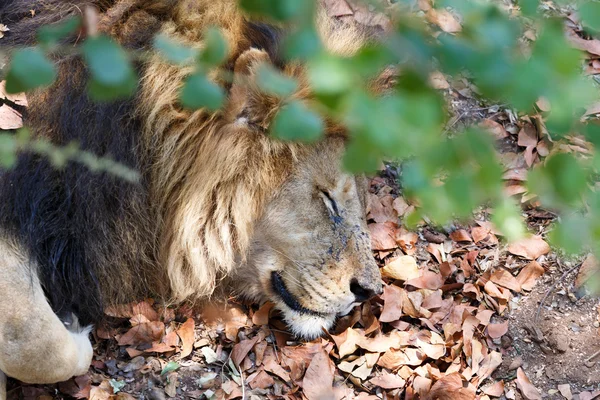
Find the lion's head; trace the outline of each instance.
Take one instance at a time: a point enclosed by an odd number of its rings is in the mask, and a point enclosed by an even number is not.
[[[362,177],[355,177],[343,171],[341,167],[343,140],[339,138],[329,138],[323,143],[311,147],[298,163],[296,169],[274,197],[267,205],[262,216],[257,223],[245,264],[238,271],[235,283],[240,294],[256,300],[271,300],[283,314],[285,320],[296,334],[309,338],[318,336],[326,329],[331,328],[337,316],[348,314],[353,306],[381,292],[382,288],[380,272],[370,252],[370,240],[366,224],[366,180]]]

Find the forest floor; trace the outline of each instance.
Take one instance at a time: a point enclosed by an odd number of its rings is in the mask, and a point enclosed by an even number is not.
[[[329,336],[306,343],[293,338],[268,303],[262,306],[237,304],[233,299],[227,305],[164,307],[150,300],[107,311],[107,323],[93,331],[94,359],[88,374],[57,385],[28,385],[9,380],[9,399],[164,399],[168,398],[249,399],[461,399],[600,399],[600,300],[586,292],[585,283],[597,268],[596,260],[590,255],[567,259],[548,245],[545,237],[556,215],[539,208],[524,186],[528,171],[553,151],[567,151],[585,155],[592,153],[589,145],[576,136],[553,142],[544,129],[543,101],[536,115],[516,115],[513,111],[478,98],[477,89],[466,79],[434,74],[431,83],[446,96],[449,114],[448,133],[475,123],[491,133],[497,139],[498,155],[506,169],[506,191],[522,203],[522,214],[532,236],[508,245],[490,222],[489,210],[483,208],[474,213],[472,221],[439,228],[423,223],[413,232],[404,228],[401,221],[415,206],[402,196],[402,166],[388,165],[371,181],[369,223],[374,254],[386,283],[384,294],[363,304],[341,320]],[[329,0],[330,13],[339,19],[354,18],[367,25],[383,26],[386,17],[365,8],[350,7],[344,0]],[[587,73],[600,76],[600,54],[589,53]],[[0,107],[0,124],[17,124],[13,109],[3,119]],[[577,22],[565,11],[566,26],[577,34]],[[451,29],[455,24],[430,18],[431,23]],[[427,13],[427,2],[419,1],[421,12]],[[512,2],[500,2],[510,8]]]

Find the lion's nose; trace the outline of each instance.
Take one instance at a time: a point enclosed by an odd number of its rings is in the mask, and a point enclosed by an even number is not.
[[[350,283],[350,290],[355,296],[357,302],[363,302],[375,296],[376,295],[381,294],[382,291],[380,285],[378,285],[376,290],[372,288],[366,287],[360,284],[357,279],[352,279]]]

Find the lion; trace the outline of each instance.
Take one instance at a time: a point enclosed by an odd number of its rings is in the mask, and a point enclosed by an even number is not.
[[[5,0],[0,7],[0,21],[10,27],[0,46],[30,45],[40,24],[52,24],[94,5],[100,12],[98,29],[116,39],[122,46],[149,55],[136,65],[142,80],[133,99],[94,104],[85,93],[88,71],[78,55],[58,56],[59,79],[50,87],[27,94],[30,106],[24,122],[36,136],[61,146],[76,140],[84,150],[111,158],[140,172],[140,181],[134,184],[70,161],[64,168],[55,168],[46,157],[22,152],[15,167],[1,173],[0,189],[0,373],[28,383],[55,383],[87,372],[93,353],[88,335],[92,325],[102,320],[104,307],[152,296],[172,303],[210,298],[222,286],[241,299],[252,302],[272,301],[293,333],[309,340],[332,328],[338,316],[347,314],[354,306],[383,291],[380,272],[370,250],[370,238],[366,222],[367,179],[344,172],[341,161],[347,139],[344,127],[328,120],[324,139],[312,144],[278,141],[266,132],[283,101],[260,91],[255,78],[258,68],[267,63],[300,82],[293,98],[310,102],[311,94],[302,64],[283,60],[278,51],[283,28],[249,20],[238,9],[235,0],[173,0],[151,1],[115,0],[48,0],[34,4],[25,0]],[[209,76],[227,90],[226,104],[218,112],[187,110],[180,105],[178,95],[191,67],[171,65],[151,50],[152,37],[160,32],[191,46],[202,46],[202,35],[208,25],[221,28],[230,48],[221,72],[232,72],[232,82],[220,81],[218,70]],[[369,37],[362,29],[350,24],[333,29],[321,14],[319,28],[325,46],[340,55],[353,55]],[[81,37],[76,33],[66,43],[76,43]]]

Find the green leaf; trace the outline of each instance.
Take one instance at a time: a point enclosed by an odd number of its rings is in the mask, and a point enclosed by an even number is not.
[[[71,16],[58,23],[43,26],[38,30],[37,35],[38,41],[42,44],[48,46],[52,46],[77,30],[81,24],[81,19],[77,16]]]
[[[343,158],[343,165],[346,171],[357,174],[358,173],[375,173],[381,164],[381,157],[378,157],[376,152],[366,146],[359,140],[352,140],[347,146]]]
[[[324,129],[324,122],[318,114],[306,107],[306,105],[299,101],[293,101],[286,105],[279,111],[274,119],[271,134],[275,137],[284,140],[292,140],[308,142],[314,141],[322,136]]]
[[[163,376],[169,373],[177,370],[180,368],[180,364],[174,361],[169,361],[162,370],[161,373]]]
[[[113,390],[114,394],[118,393],[120,391],[126,386],[126,382],[124,381],[112,379],[111,380],[110,378],[109,383]]]
[[[170,38],[164,34],[159,34],[154,38],[153,45],[156,50],[168,61],[174,64],[178,64],[180,65],[188,63],[198,56],[198,50],[186,46]]]
[[[241,0],[240,5],[245,11],[263,16],[267,16],[280,21],[287,21],[291,19],[297,19],[303,17],[309,17],[312,13],[313,1],[285,0]]]
[[[90,69],[93,79],[100,84],[111,87],[127,83],[135,74],[130,64],[126,53],[115,41],[106,36],[89,37],[84,43],[82,47],[83,55]]]
[[[181,101],[184,106],[191,109],[197,109],[205,107],[211,110],[216,110],[221,107],[225,97],[223,89],[216,84],[210,81],[201,73],[196,73],[187,78],[181,92]]]
[[[228,48],[227,43],[223,35],[219,29],[214,27],[210,27],[205,31],[203,39],[204,47],[200,54],[199,59],[200,62],[209,66],[216,66],[222,63],[226,58],[228,54]]]
[[[265,92],[282,97],[290,96],[297,88],[297,83],[295,79],[284,75],[270,65],[263,64],[258,67],[256,75],[256,81],[259,87]]]
[[[284,39],[284,54],[287,59],[307,59],[315,55],[320,51],[322,47],[319,36],[313,28],[305,28],[291,34]]]
[[[15,139],[15,135],[11,133],[6,133],[0,130],[0,167],[7,169],[13,167],[17,160],[17,144]]]
[[[595,31],[600,31],[600,4],[596,1],[587,1],[580,5],[578,15],[580,15],[582,20],[583,25]]]
[[[113,85],[106,85],[93,78],[88,81],[88,93],[91,99],[98,102],[105,102],[127,98],[133,95],[138,86],[138,81],[135,75],[132,75],[128,80],[121,84]]]
[[[349,60],[331,55],[324,55],[312,60],[309,65],[308,74],[311,86],[316,93],[323,94],[338,94],[351,88],[356,85],[357,79],[348,67]]]
[[[7,93],[18,93],[44,86],[48,86],[55,80],[57,75],[55,67],[46,57],[40,49],[35,47],[17,50],[13,55],[9,70],[6,77],[6,89]]]

